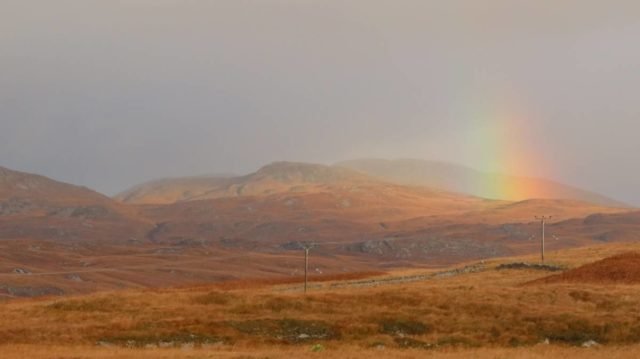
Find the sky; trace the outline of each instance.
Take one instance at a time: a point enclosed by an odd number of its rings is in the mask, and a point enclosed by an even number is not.
[[[462,1],[394,0],[228,0],[0,0],[0,166],[37,173],[111,194],[153,178],[216,173],[246,174],[272,161],[284,160],[327,163],[362,157],[427,159],[458,163],[481,170],[554,179],[640,206],[640,167],[638,163],[640,124],[640,5],[638,1],[547,0],[529,1],[507,0]]]

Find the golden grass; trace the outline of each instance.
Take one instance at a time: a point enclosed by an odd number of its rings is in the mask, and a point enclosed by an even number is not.
[[[113,358],[134,359],[140,358],[177,359],[183,358],[194,359],[217,358],[226,359],[255,358],[265,359],[318,358],[337,357],[349,359],[366,358],[378,358],[401,359],[409,358],[476,359],[510,359],[515,358],[528,359],[575,358],[594,359],[598,358],[619,359],[636,358],[640,357],[640,345],[620,347],[590,348],[580,348],[549,346],[542,345],[524,348],[490,348],[468,349],[453,349],[442,351],[428,351],[412,349],[401,350],[397,349],[364,349],[357,347],[346,346],[317,353],[311,352],[308,347],[269,348],[260,350],[252,350],[232,348],[212,349],[140,349],[118,348],[101,348],[82,346],[49,346],[20,345],[16,346],[0,346],[2,357],[8,359],[19,358],[46,359],[57,358],[61,359],[84,358],[109,359]]]
[[[488,262],[486,271],[447,278],[369,288],[315,289],[308,295],[282,292],[282,285],[270,286],[261,283],[231,288],[217,286],[156,290],[133,290],[74,297],[6,301],[0,305],[0,351],[2,357],[55,358],[105,358],[109,357],[210,358],[268,358],[329,356],[351,358],[370,357],[409,358],[413,357],[482,358],[603,357],[614,358],[638,357],[640,337],[640,285],[571,284],[521,285],[550,273],[530,270],[494,270],[494,266],[503,260]],[[552,253],[554,260],[570,267],[588,259],[595,260],[633,247],[612,246]],[[594,339],[602,347],[585,349],[579,345]],[[321,345],[319,354],[311,351],[315,344]],[[540,344],[549,339],[551,345]]]

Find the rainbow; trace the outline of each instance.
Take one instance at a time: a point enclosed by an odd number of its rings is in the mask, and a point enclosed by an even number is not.
[[[532,119],[524,115],[519,106],[514,106],[515,101],[511,101],[509,106],[503,104],[486,106],[475,107],[476,111],[466,118],[470,121],[470,126],[465,135],[465,144],[463,149],[468,160],[473,166],[489,173],[488,175],[476,177],[475,181],[464,184],[473,193],[484,198],[510,200],[521,200],[540,197],[545,191],[543,182],[535,179],[543,176],[549,172],[545,162],[533,146],[540,145],[530,142],[536,137],[532,125]]]

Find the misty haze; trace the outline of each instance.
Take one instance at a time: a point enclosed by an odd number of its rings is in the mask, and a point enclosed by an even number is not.
[[[2,358],[175,358],[408,357],[541,358],[634,358],[640,356],[640,217],[639,116],[640,70],[640,1],[408,0],[0,0],[0,351]]]

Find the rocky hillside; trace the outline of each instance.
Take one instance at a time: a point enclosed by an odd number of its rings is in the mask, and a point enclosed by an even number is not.
[[[141,228],[150,225],[147,220],[137,215],[137,211],[114,201],[107,197],[89,189],[56,181],[42,176],[15,171],[5,168],[0,168],[0,238],[20,238],[67,239],[98,238],[111,239],[134,236],[140,233]]]

